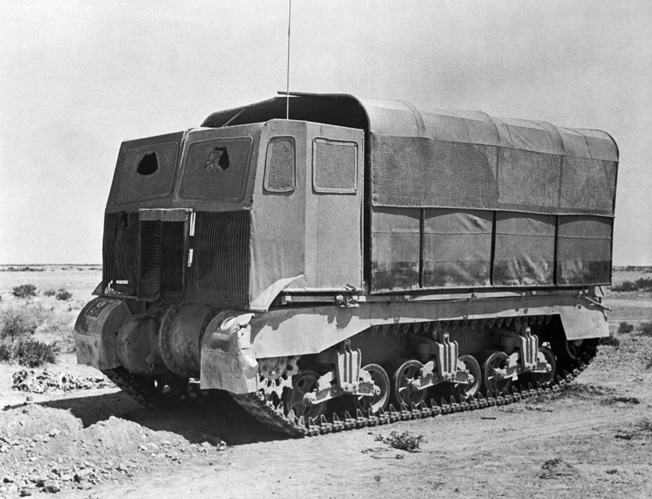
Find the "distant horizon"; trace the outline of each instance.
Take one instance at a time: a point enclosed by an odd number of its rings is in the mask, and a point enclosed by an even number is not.
[[[72,263],[69,262],[65,263],[0,263],[0,267],[10,267],[14,266],[19,267],[34,267],[57,266],[74,266],[97,267],[101,267],[104,265],[101,263]],[[611,269],[634,268],[652,268],[652,264],[613,264]]]
[[[102,263],[73,263],[69,262],[61,263],[52,262],[50,263],[0,263],[0,267],[4,267],[17,266],[21,267],[42,266],[102,266]]]

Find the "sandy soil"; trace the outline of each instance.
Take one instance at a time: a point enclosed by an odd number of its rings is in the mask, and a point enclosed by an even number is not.
[[[299,440],[288,439],[262,428],[227,397],[219,393],[179,409],[168,411],[144,410],[111,385],[78,391],[28,395],[11,390],[10,377],[20,366],[0,366],[0,407],[9,406],[0,412],[0,497],[56,493],[59,497],[103,499],[118,497],[169,499],[192,497],[376,498],[383,497],[571,497],[575,498],[652,497],[652,337],[638,331],[619,335],[620,345],[601,345],[596,360],[563,395],[505,406]],[[610,297],[612,330],[621,322],[652,321],[652,297],[639,298]],[[393,448],[385,441],[393,431],[424,437],[418,452],[411,453]],[[48,368],[60,372],[69,372],[80,379],[97,377],[97,371],[74,364],[74,359],[65,355],[61,363]]]

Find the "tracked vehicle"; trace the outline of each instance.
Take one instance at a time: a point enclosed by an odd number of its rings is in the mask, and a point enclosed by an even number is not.
[[[102,283],[75,323],[78,362],[97,367],[140,402],[165,405],[187,397],[188,380],[206,390],[225,390],[258,419],[280,431],[298,436],[516,400],[526,393],[551,386],[589,361],[600,338],[609,335],[601,286],[610,284],[618,148],[607,132],[561,128],[545,122],[493,118],[483,113],[463,111],[420,111],[407,102],[359,99],[349,95],[291,94],[287,120],[285,97],[211,114],[198,129],[124,142],[121,147],[104,219]]]

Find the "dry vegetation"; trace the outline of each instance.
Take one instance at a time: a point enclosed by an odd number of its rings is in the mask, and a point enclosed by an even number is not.
[[[55,363],[58,354],[74,351],[73,330],[76,317],[83,306],[90,298],[90,293],[100,279],[100,273],[97,267],[24,266],[2,266],[0,270],[0,362],[13,362],[29,367],[36,367],[46,363]]]

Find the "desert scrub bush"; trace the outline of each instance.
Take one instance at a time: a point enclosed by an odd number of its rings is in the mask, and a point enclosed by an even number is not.
[[[58,300],[63,301],[67,301],[71,299],[72,297],[72,293],[63,288],[60,288],[56,294],[55,298]]]
[[[642,334],[648,336],[652,336],[652,322],[644,322],[639,325],[641,335]]]
[[[642,290],[643,291],[652,291],[652,278],[640,278],[635,281],[625,281],[619,284],[612,286],[612,291],[617,291],[629,292]]]
[[[0,342],[0,362],[8,362],[15,361],[24,366],[33,368],[38,367],[46,363],[54,363],[59,349],[56,343],[50,344],[32,339],[22,339],[15,342]]]
[[[37,340],[29,339],[25,339],[17,342],[14,346],[13,358],[21,365],[29,367],[38,367],[46,363],[54,363],[56,359],[56,354],[58,350],[56,343],[52,344],[48,344]]]
[[[8,339],[13,341],[23,337],[33,335],[37,329],[52,312],[44,309],[41,304],[28,304],[22,307],[12,306],[7,307],[0,310],[0,339]]]
[[[634,325],[631,324],[627,322],[621,322],[618,327],[617,334],[622,334],[631,333],[634,329]]]
[[[25,309],[9,308],[3,311],[0,326],[0,339],[8,339],[12,341],[22,337],[33,335],[39,325],[38,318],[32,314],[26,313]]]
[[[12,293],[15,297],[20,298],[30,298],[36,296],[37,289],[35,285],[31,284],[24,284],[22,285],[16,286],[12,288]]]
[[[57,293],[57,291],[52,289],[50,289],[43,292],[44,296],[49,297],[55,296]]]
[[[12,349],[10,344],[2,342],[0,342],[0,362],[9,362],[12,358]]]
[[[618,332],[610,332],[610,333],[608,337],[601,338],[600,343],[600,344],[605,345],[616,346],[614,347],[618,348],[620,344],[620,340],[618,337]]]
[[[640,278],[636,280],[636,284],[640,289],[651,290],[652,290],[652,278]]]

